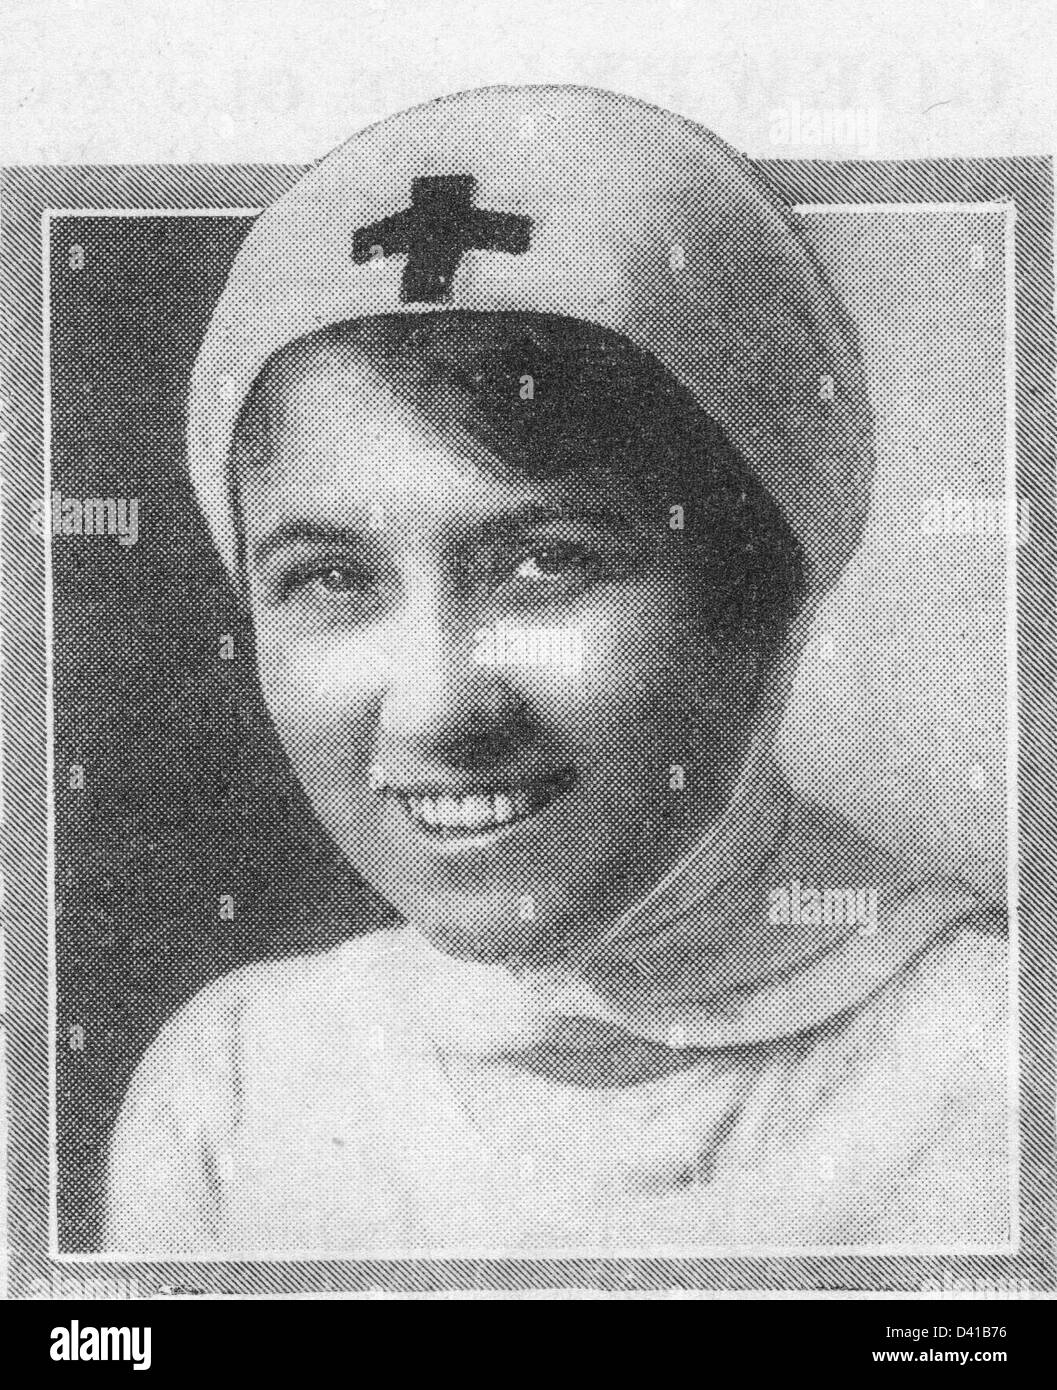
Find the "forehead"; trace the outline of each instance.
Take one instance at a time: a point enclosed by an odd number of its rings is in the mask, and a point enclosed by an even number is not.
[[[296,509],[350,516],[381,507],[389,515],[448,523],[456,519],[470,522],[541,499],[558,506],[587,498],[628,509],[636,502],[629,484],[594,462],[546,474],[520,467],[516,455],[499,456],[483,444],[460,419],[458,409],[445,409],[439,384],[436,414],[400,399],[371,369],[330,363],[316,363],[278,373],[266,388],[267,437],[260,463],[239,465],[239,490],[247,516],[264,522]]]

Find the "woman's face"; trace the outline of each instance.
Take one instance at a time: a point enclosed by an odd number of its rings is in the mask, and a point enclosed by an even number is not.
[[[482,959],[541,960],[552,949],[599,932],[690,845],[722,804],[745,745],[756,689],[755,664],[748,655],[718,650],[709,635],[708,589],[687,533],[669,527],[669,498],[650,504],[619,479],[579,475],[535,480],[500,465],[471,440],[444,438],[381,388],[321,366],[287,384],[267,461],[239,473],[248,583],[264,697],[284,747],[323,825],[356,868],[405,918],[450,953]]]

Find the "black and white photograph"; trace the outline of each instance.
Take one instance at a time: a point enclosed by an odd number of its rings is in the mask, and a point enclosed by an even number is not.
[[[1007,51],[951,33],[952,4],[891,16],[888,43],[866,53],[851,4],[802,17],[763,6],[607,3],[585,14],[489,5],[215,6],[208,46],[197,2],[139,9],[140,72],[84,28],[97,9],[113,44],[122,4],[6,6],[9,45],[70,23],[102,67],[81,140],[47,142],[25,112],[62,111],[62,94],[26,82],[19,138],[43,142],[3,161],[4,792],[8,1286],[10,1298],[721,1295],[1032,1299],[1055,1291],[1053,704],[1055,621],[1052,164],[1043,98]],[[53,1335],[51,1361],[107,1359],[87,1308]],[[1035,4],[972,7],[1025,43]],[[271,11],[301,14],[307,32],[248,47]],[[117,120],[173,64],[146,132]],[[946,35],[932,56],[909,48],[915,26]],[[90,90],[91,58],[68,68]]]

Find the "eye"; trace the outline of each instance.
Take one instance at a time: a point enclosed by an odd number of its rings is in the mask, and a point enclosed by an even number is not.
[[[314,577],[316,583],[325,591],[331,593],[346,593],[356,591],[362,588],[363,584],[362,576],[350,566],[334,565],[318,571]]]
[[[308,560],[292,565],[278,576],[275,592],[279,602],[296,601],[331,603],[356,599],[361,600],[371,592],[374,586],[374,579],[360,563],[342,558],[334,559]]]
[[[545,584],[571,579],[585,580],[594,577],[601,571],[602,561],[598,555],[574,543],[553,542],[536,546],[516,562],[513,572],[514,579],[530,583]]]

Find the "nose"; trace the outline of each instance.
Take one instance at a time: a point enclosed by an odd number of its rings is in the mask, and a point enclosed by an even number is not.
[[[392,634],[386,682],[378,711],[382,761],[407,773],[416,768],[482,771],[500,766],[529,750],[535,740],[534,722],[527,700],[493,667],[486,667],[474,661],[474,625],[463,615],[444,614],[433,602],[416,605]]]

